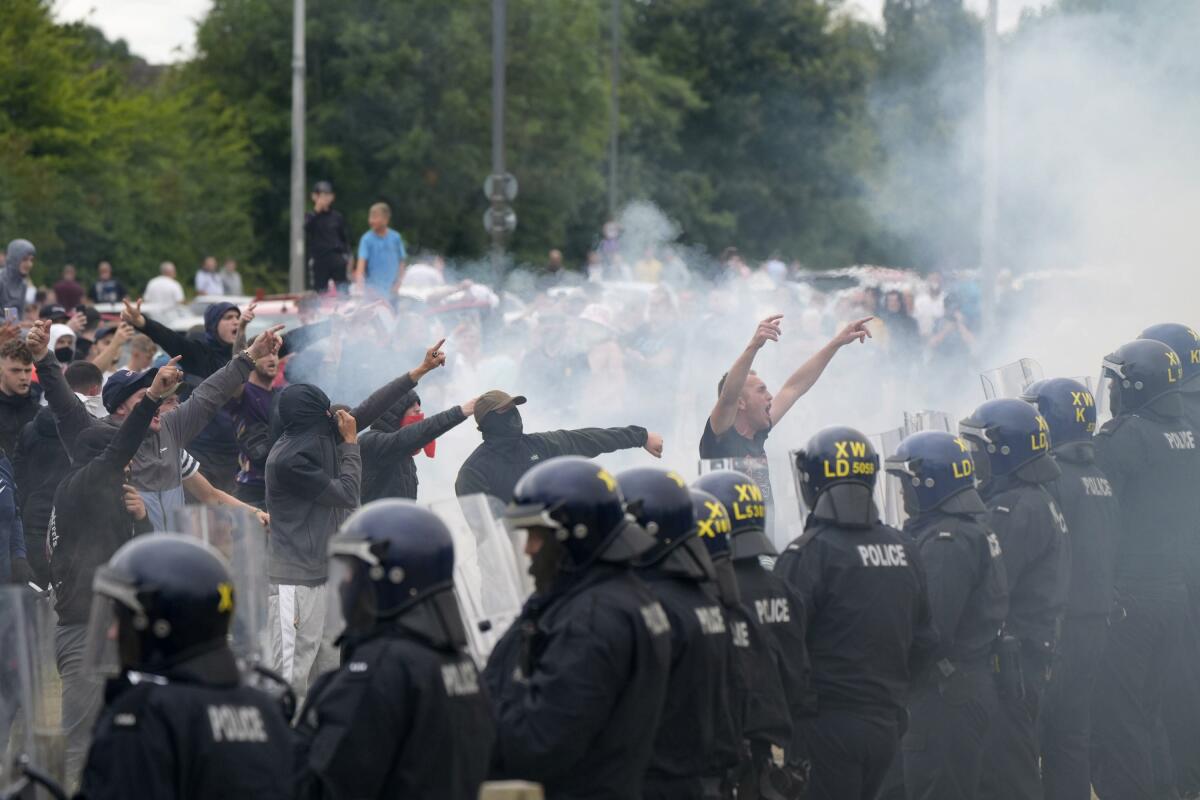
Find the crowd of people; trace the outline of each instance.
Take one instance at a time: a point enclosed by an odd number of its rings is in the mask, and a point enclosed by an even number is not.
[[[411,263],[386,205],[375,205],[354,259],[330,184],[317,184],[307,225],[313,292],[296,301],[295,323],[256,326],[258,304],[227,301],[242,291],[234,263],[205,259],[194,286],[206,299],[202,329],[181,333],[154,316],[186,296],[169,262],[136,299],[105,262],[86,291],[70,267],[42,297],[29,281],[37,250],[26,240],[10,242],[0,280],[0,582],[28,585],[52,599],[67,784],[86,797],[475,797],[486,778],[532,780],[551,798],[1079,798],[1188,797],[1200,791],[1200,759],[1188,724],[1200,710],[1194,532],[1199,502],[1200,335],[1181,325],[1158,325],[1105,359],[1102,395],[1114,418],[1101,427],[1093,391],[1073,379],[1044,380],[977,407],[952,431],[917,433],[882,455],[864,433],[902,402],[942,401],[977,365],[979,304],[975,280],[870,268],[810,281],[774,257],[753,270],[732,249],[711,265],[611,223],[582,270],[568,270],[556,250],[544,266],[485,282],[432,258]],[[522,550],[533,591],[490,653],[470,649],[451,524],[415,500],[492,497]],[[266,626],[263,668],[276,675],[283,702],[249,683],[227,642],[239,607],[225,556],[173,533],[189,502],[253,516],[265,542]],[[885,475],[903,491],[904,530],[882,524],[874,497]],[[767,438],[793,446],[780,470]],[[98,303],[119,303],[119,319],[103,320]],[[823,427],[831,419],[860,419],[858,427]],[[749,344],[740,345],[747,319],[758,319]],[[470,417],[480,436],[454,430]]]

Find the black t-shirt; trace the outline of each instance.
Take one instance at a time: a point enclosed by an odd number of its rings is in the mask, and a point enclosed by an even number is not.
[[[342,215],[334,209],[321,212],[307,212],[305,223],[307,257],[318,262],[338,261],[346,258],[350,251],[345,231],[345,225]]]
[[[711,419],[706,419],[705,428],[700,441],[699,450],[701,459],[736,458],[765,458],[765,442],[770,432],[769,428],[757,432],[751,440],[738,433],[734,426],[730,426],[727,430],[717,435],[712,428]]]

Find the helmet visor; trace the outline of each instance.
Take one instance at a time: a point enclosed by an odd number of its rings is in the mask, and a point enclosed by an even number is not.
[[[371,566],[360,558],[336,552],[330,560],[327,590],[325,594],[326,606],[325,632],[328,640],[334,640],[345,634],[366,633],[375,624],[377,604],[373,586],[368,578]]]
[[[118,600],[97,592],[93,598],[86,634],[83,662],[83,673],[95,682],[102,682],[119,674],[122,666],[122,654],[129,658],[131,664],[136,662],[136,653],[122,653],[122,640],[125,640],[126,650],[130,648],[133,630],[121,631],[122,624]],[[130,628],[136,615],[127,615],[126,628]]]
[[[1097,430],[1102,424],[1120,413],[1121,409],[1120,397],[1121,383],[1124,379],[1123,374],[1123,365],[1105,358],[1102,362],[1101,372],[1094,393],[1096,402],[1097,420]]]

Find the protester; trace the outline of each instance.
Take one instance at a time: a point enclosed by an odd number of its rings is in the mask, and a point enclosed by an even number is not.
[[[53,324],[50,328],[50,339],[54,353],[60,364],[65,365],[72,362],[75,358],[75,345],[77,337],[75,331],[65,324]]]
[[[27,545],[22,522],[15,497],[16,486],[13,467],[8,456],[0,454],[0,585],[11,582],[22,586],[35,578],[27,554]]]
[[[270,431],[270,415],[273,398],[276,392],[273,385],[279,366],[279,358],[272,354],[259,359],[245,384],[240,398],[234,400],[232,414],[238,451],[238,466],[235,495],[238,499],[261,508],[266,506],[266,489],[265,476],[266,462],[273,442]]]
[[[67,264],[62,269],[61,278],[53,286],[56,302],[66,308],[74,308],[80,305],[84,296],[83,286],[76,280],[77,275],[75,265]]]
[[[200,268],[196,274],[194,283],[197,295],[209,295],[220,296],[225,293],[223,281],[218,271],[217,259],[211,255],[205,257]]]
[[[301,697],[320,674],[337,665],[337,655],[327,635],[326,609],[327,543],[360,502],[362,465],[358,444],[358,429],[367,427],[413,388],[425,374],[445,364],[444,339],[429,349],[422,364],[378,390],[352,413],[340,408],[334,413],[326,393],[311,384],[293,384],[278,395],[277,410],[283,433],[272,446],[266,462],[265,480],[268,511],[273,515],[271,535],[268,542],[268,576],[273,584],[270,599],[273,664]]]
[[[146,334],[134,333],[129,340],[129,359],[124,368],[129,371],[139,372],[150,367],[158,354],[158,346]],[[131,330],[136,331],[133,327],[129,326]]]
[[[77,326],[74,360],[88,360],[91,356],[96,343],[97,334],[100,326],[101,317],[94,307],[90,306],[78,305],[71,321]]]
[[[41,385],[32,384],[33,354],[25,342],[15,339],[4,343],[0,348],[0,450],[7,454],[15,453],[16,440],[24,426],[36,417],[43,393]]]
[[[322,180],[314,184],[311,196],[314,209],[305,216],[305,239],[310,286],[316,292],[326,292],[331,282],[335,288],[347,283],[347,269],[351,259],[351,251],[344,220],[340,212],[332,209],[335,196],[332,183]]]
[[[172,262],[164,261],[160,266],[160,275],[150,280],[142,296],[142,300],[148,304],[154,306],[170,307],[181,304],[185,301],[186,297],[183,288],[176,278],[176,267]]]
[[[512,396],[500,390],[492,390],[482,395],[475,403],[474,417],[484,440],[466,460],[459,471],[455,485],[455,493],[460,496],[482,493],[506,502],[512,497],[513,488],[525,472],[550,457],[573,455],[588,458],[622,449],[643,448],[656,458],[661,458],[663,449],[662,437],[641,427],[629,426],[622,428],[589,428],[526,434],[518,407],[526,402],[525,396]]]
[[[58,619],[55,640],[57,664],[62,684],[62,725],[66,738],[66,767],[68,784],[74,784],[83,765],[88,737],[101,705],[101,686],[83,671],[83,661],[94,571],[130,539],[153,530],[146,508],[137,490],[127,482],[126,474],[158,416],[162,401],[176,390],[183,374],[172,363],[153,374],[118,425],[91,424],[71,439],[72,467],[54,493],[54,508],[49,523],[50,567]],[[52,359],[40,358],[43,381],[53,375],[61,380],[59,369]]]
[[[119,281],[114,278],[112,265],[107,261],[101,261],[97,266],[97,278],[88,291],[88,297],[95,303],[119,303],[126,297],[127,293],[125,288]]]
[[[416,499],[419,484],[415,457],[423,451],[429,459],[435,456],[436,440],[474,413],[476,400],[472,399],[459,406],[454,406],[428,419],[422,413],[421,400],[415,391],[410,391],[358,438],[363,465],[362,500],[364,504],[382,498]]]
[[[354,281],[369,288],[377,294],[385,297],[392,295],[403,280],[406,255],[405,245],[400,234],[389,227],[391,208],[385,203],[376,203],[370,207],[368,220],[370,228],[360,239]]]
[[[229,296],[238,296],[243,295],[243,285],[242,278],[237,268],[237,263],[235,259],[230,258],[225,260],[220,273],[220,277],[223,288],[223,294]]]
[[[27,280],[33,268],[36,252],[34,245],[26,239],[14,239],[7,245],[5,266],[0,273],[0,307],[6,314],[8,309],[14,309],[18,319],[23,315],[27,302]]]
[[[91,349],[89,360],[101,370],[106,379],[113,371],[124,350],[125,345],[135,338],[135,328],[123,322],[117,325],[97,330],[95,344]],[[150,342],[151,357],[146,359],[145,363],[141,368],[148,367],[152,359],[152,354],[158,349]],[[132,371],[138,371],[135,367]]]

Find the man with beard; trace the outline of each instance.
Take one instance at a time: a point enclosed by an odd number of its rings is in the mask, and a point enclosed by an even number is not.
[[[541,782],[548,797],[561,799],[622,800],[642,797],[643,776],[650,761],[670,671],[671,629],[665,610],[631,568],[630,562],[654,546],[653,540],[626,515],[616,478],[593,462],[567,456],[542,463],[527,472],[517,484],[505,517],[509,528],[524,531],[536,590],[491,654],[483,676],[494,708],[497,732],[493,762],[499,776]]]
[[[505,502],[512,498],[513,489],[524,473],[541,462],[558,456],[575,455],[589,458],[617,450],[641,447],[656,458],[661,458],[663,446],[662,436],[637,426],[618,428],[590,428],[526,434],[518,407],[526,402],[525,396],[512,396],[500,390],[492,390],[482,395],[475,403],[474,417],[484,440],[464,462],[458,473],[454,491],[460,496],[483,493]]]
[[[259,508],[265,507],[266,499],[265,466],[272,444],[270,433],[270,414],[273,398],[277,391],[271,388],[280,366],[278,357],[272,354],[258,360],[243,388],[241,397],[232,402],[238,454],[239,469],[236,476],[236,498]]]

